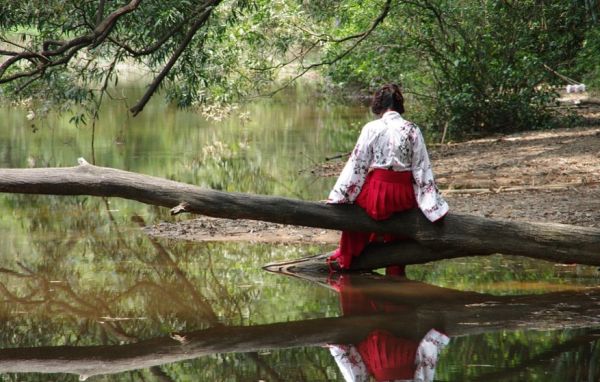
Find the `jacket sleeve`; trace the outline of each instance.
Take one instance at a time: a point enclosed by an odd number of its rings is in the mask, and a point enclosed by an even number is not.
[[[371,164],[373,156],[373,151],[369,141],[369,127],[367,124],[363,129],[353,150],[348,161],[339,176],[335,185],[331,191],[328,198],[328,203],[336,204],[345,203],[353,203],[359,194],[363,186]]]
[[[352,345],[329,345],[329,350],[335,361],[346,382],[369,382],[369,373],[356,347]]]
[[[439,354],[444,347],[448,344],[450,339],[444,334],[433,329],[431,329],[422,340],[420,343],[416,353],[415,362],[416,369],[415,370],[414,381],[419,382],[433,382],[435,375],[435,371]]]
[[[444,200],[436,185],[430,161],[423,137],[420,130],[417,126],[414,126],[410,133],[409,138],[412,144],[412,171],[414,182],[413,186],[417,203],[419,207],[428,220],[434,222],[445,216],[449,209],[448,203]]]

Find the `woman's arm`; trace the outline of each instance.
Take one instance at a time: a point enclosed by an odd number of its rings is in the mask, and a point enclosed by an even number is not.
[[[449,209],[449,206],[443,198],[436,185],[430,161],[423,137],[419,128],[415,124],[409,134],[409,138],[412,144],[412,172],[414,180],[414,191],[419,208],[430,221],[434,222],[445,216]]]
[[[353,203],[359,194],[363,185],[370,166],[372,162],[373,151],[369,144],[370,130],[368,123],[362,130],[354,149],[351,154],[346,164],[338,178],[336,183],[329,195],[328,202],[333,204],[346,203]]]
[[[434,380],[437,363],[439,354],[444,347],[448,345],[450,338],[444,334],[434,329],[431,329],[422,340],[419,345],[415,359],[416,368],[414,378],[415,381],[430,382]]]
[[[369,382],[369,373],[359,353],[354,345],[329,345],[329,350],[340,370],[346,382]]]

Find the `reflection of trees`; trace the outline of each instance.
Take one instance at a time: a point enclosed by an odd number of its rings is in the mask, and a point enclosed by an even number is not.
[[[173,362],[226,353],[248,353],[246,360],[254,361],[273,380],[276,372],[255,353],[264,349],[279,349],[320,346],[330,343],[354,343],[374,329],[382,329],[406,338],[418,337],[430,327],[439,327],[452,337],[468,336],[474,333],[487,333],[502,330],[519,330],[544,327],[546,331],[567,326],[582,327],[599,324],[597,300],[600,296],[600,289],[591,289],[585,292],[554,293],[549,296],[520,296],[516,299],[460,292],[411,281],[382,279],[373,280],[358,278],[352,287],[359,288],[379,303],[388,304],[394,303],[407,309],[401,314],[385,313],[294,321],[251,326],[217,326],[172,336],[161,336],[122,345],[97,346],[22,348],[0,350],[0,370],[6,372],[23,371],[32,372],[41,370],[89,375],[130,371],[135,369],[155,367]],[[522,361],[523,367],[555,356],[591,340],[593,333],[584,337],[565,341]],[[566,304],[577,305],[570,314],[572,320],[564,320],[564,313],[555,309]],[[519,369],[511,366],[504,373],[510,373]],[[582,318],[584,313],[589,314],[586,321]]]
[[[125,239],[125,235],[119,231],[116,225],[109,226],[111,235],[93,234],[89,237],[74,239],[72,235],[64,235],[67,239],[33,242],[41,261],[32,266],[19,263],[19,270],[3,269],[3,275],[10,280],[0,285],[0,289],[8,301],[27,305],[30,309],[43,308],[46,314],[73,316],[101,322],[108,328],[117,328],[122,332],[121,324],[117,321],[106,320],[106,318],[116,317],[125,312],[124,305],[135,308],[140,299],[157,302],[164,302],[169,299],[170,310],[158,305],[156,314],[175,311],[183,313],[189,318],[194,318],[197,323],[205,325],[216,323],[216,315],[206,300],[173,259],[171,254],[157,243],[152,241],[154,248],[146,246],[139,238]],[[81,276],[92,279],[94,275],[78,271],[74,276],[67,273],[74,268],[68,265],[71,257],[78,256],[77,251],[90,252],[94,253],[94,261],[107,263],[113,260],[115,272],[126,275],[135,275],[133,284],[117,292],[104,293],[79,283],[75,276]],[[7,285],[13,285],[15,277],[20,280],[18,293],[12,291]],[[33,232],[38,227],[49,227],[42,220],[32,226]],[[99,226],[88,229],[91,233],[95,229],[108,229]],[[89,216],[84,216],[82,220],[88,220]],[[58,232],[55,237],[63,236]]]
[[[49,363],[57,367],[56,372],[77,372],[87,375],[96,373],[128,371],[127,376],[141,380],[167,380],[171,376],[193,372],[208,380],[281,379],[280,374],[291,380],[325,380],[331,361],[326,351],[311,347],[329,343],[352,342],[374,327],[384,327],[399,335],[416,336],[433,325],[442,327],[451,335],[465,338],[457,352],[468,350],[475,340],[498,341],[498,330],[551,329],[600,325],[596,289],[580,293],[557,293],[540,296],[495,296],[457,291],[404,280],[380,278],[357,278],[352,284],[378,299],[411,307],[402,316],[348,317],[299,321],[247,327],[236,325],[244,322],[242,312],[258,300],[257,289],[231,289],[232,280],[224,280],[213,262],[213,246],[170,242],[167,246],[122,226],[110,212],[108,222],[97,218],[104,213],[102,205],[81,207],[81,201],[61,206],[67,213],[57,224],[42,206],[29,227],[35,258],[25,258],[12,268],[6,265],[0,269],[0,295],[5,301],[0,318],[2,342],[11,347],[18,343],[21,348],[0,350],[3,371],[50,371]],[[563,354],[569,341],[537,341],[529,358],[518,351],[511,356],[526,367],[540,365],[545,351]],[[303,365],[292,378],[284,365]],[[193,359],[192,367],[172,362]],[[93,255],[88,264],[77,265],[89,255]],[[185,338],[185,343],[178,342],[174,333]],[[477,343],[476,351],[491,345]],[[592,357],[599,358],[597,342]],[[500,370],[511,375],[520,371]],[[143,224],[139,217],[134,217],[135,222]],[[96,269],[107,270],[95,275]],[[103,279],[108,272],[113,278]],[[54,206],[47,211],[60,209]],[[326,283],[317,277],[316,282]]]
[[[495,372],[484,373],[470,380],[491,382],[496,381],[504,381],[512,378],[514,379],[518,378],[520,373],[535,367],[545,367],[550,366],[557,358],[562,357],[571,370],[568,374],[575,375],[575,370],[588,377],[590,381],[594,379],[594,375],[600,371],[592,360],[600,358],[600,343],[598,339],[600,336],[600,330],[593,330],[589,332],[554,345],[547,350],[545,350],[533,356],[527,358],[516,364]],[[578,362],[568,357],[569,353],[578,350],[582,350],[587,357]],[[577,379],[573,376],[572,380]]]
[[[242,319],[240,303],[257,298],[256,290],[250,288],[232,295],[212,269],[210,246],[205,246],[208,265],[204,270],[191,275],[184,270],[185,262],[195,253],[188,253],[191,247],[180,243],[167,250],[158,240],[143,237],[120,228],[105,201],[109,224],[90,218],[90,214],[101,214],[102,210],[88,207],[54,225],[50,214],[40,214],[32,217],[30,227],[32,244],[38,256],[27,264],[19,262],[14,269],[0,268],[0,296],[16,311],[25,312],[36,321],[44,321],[43,316],[64,321],[53,330],[33,336],[12,327],[3,336],[13,335],[23,340],[16,342],[36,346],[46,343],[70,343],[76,345],[91,343],[135,343],[158,332],[196,329],[222,326],[221,319],[228,320],[236,314]],[[93,253],[95,259],[110,267],[117,276],[117,284],[123,286],[116,291],[113,285],[108,292],[97,285],[89,286],[78,277],[94,280],[94,275],[85,273],[86,269],[69,274],[75,267],[69,263],[72,257],[82,258],[82,254]],[[271,380],[277,374],[257,353],[244,356]],[[156,365],[148,370],[158,380],[168,380],[168,375]],[[90,236],[80,236],[68,233],[68,226],[77,228],[77,232],[86,231]],[[145,225],[141,217],[135,215],[132,220],[140,225]],[[61,333],[65,330],[76,333],[77,339],[73,340],[71,334]],[[43,240],[49,236],[57,240]],[[4,342],[14,344],[14,339]]]

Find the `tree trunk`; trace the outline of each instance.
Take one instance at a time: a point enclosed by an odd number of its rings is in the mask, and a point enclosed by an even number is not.
[[[496,253],[507,255],[525,256],[557,262],[600,265],[600,230],[560,224],[537,223],[494,220],[465,214],[449,213],[441,223],[431,224],[418,209],[404,212],[384,221],[373,221],[360,207],[352,205],[330,205],[281,197],[222,192],[150,176],[110,168],[96,167],[80,159],[80,166],[68,168],[0,169],[0,192],[38,194],[107,196],[136,200],[144,203],[172,208],[173,213],[188,212],[223,218],[237,219],[241,218],[304,226],[353,231],[364,231],[402,234],[415,240],[421,245],[411,247],[417,262],[428,261],[460,256],[486,255]],[[398,248],[413,244],[400,244]]]

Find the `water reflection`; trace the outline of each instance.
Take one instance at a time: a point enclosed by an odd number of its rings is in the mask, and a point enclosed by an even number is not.
[[[2,269],[5,282],[0,285],[3,296],[13,310],[4,312],[0,356],[0,371],[6,373],[57,373],[77,375],[81,378],[110,374],[118,380],[145,380],[144,375],[211,380],[353,380],[367,380],[368,373],[377,380],[403,379],[432,380],[435,372],[444,380],[511,380],[539,365],[544,371],[548,363],[566,372],[548,380],[559,380],[570,374],[569,353],[577,350],[577,367],[589,366],[587,376],[600,378],[600,371],[590,366],[600,360],[597,330],[568,336],[561,332],[549,339],[528,344],[533,353],[514,353],[508,364],[495,363],[484,372],[463,367],[471,363],[488,362],[498,351],[504,359],[508,349],[499,346],[507,328],[517,334],[543,327],[548,334],[555,329],[600,327],[600,289],[589,289],[584,292],[563,292],[540,296],[493,296],[438,287],[395,276],[363,275],[345,275],[331,279],[325,276],[302,276],[322,290],[335,291],[341,306],[341,314],[333,317],[281,319],[265,323],[236,325],[222,320],[223,309],[241,310],[255,303],[206,278],[201,285],[181,268],[178,258],[160,242],[151,240],[152,247],[142,247],[137,254],[161,277],[155,278],[144,272],[132,275],[133,285],[117,293],[102,294],[72,282],[58,280],[24,266],[19,269]],[[121,310],[124,297],[133,298],[142,309],[142,316],[135,316],[135,310]],[[36,308],[49,309],[53,326],[44,326],[44,318]],[[221,290],[220,300],[209,298],[207,286]],[[303,298],[293,290],[284,300]],[[476,343],[481,335],[487,335],[488,344]],[[25,380],[35,374],[19,374],[19,380]],[[29,318],[20,321],[19,312],[26,312]],[[450,337],[451,342],[443,352],[439,353]],[[26,288],[14,287],[18,279]],[[43,334],[33,331],[40,324]],[[588,379],[576,377],[568,380],[581,381]],[[344,361],[355,360],[353,367]],[[177,322],[186,323],[177,330]],[[27,342],[24,331],[32,337]],[[460,372],[451,365],[460,365]]]
[[[431,320],[423,320],[423,325],[418,328],[412,328],[408,331],[397,328],[393,331],[381,328],[372,329],[363,339],[356,343],[346,344],[332,344],[328,347],[346,382],[357,382],[368,381],[371,376],[377,381],[396,381],[394,380],[433,382],[439,353],[449,342],[449,337],[443,333],[443,321],[436,323],[436,327],[423,333],[428,321],[434,324]],[[381,314],[386,314],[399,316],[410,311],[412,306],[383,299],[381,295],[369,295],[361,288],[353,287],[351,280],[352,275],[337,275],[335,280],[329,279],[330,286],[339,293],[341,309],[344,316],[365,316]]]
[[[150,238],[141,233],[138,226],[168,219],[168,211],[116,199],[4,195],[0,197],[0,299],[0,369],[2,381],[77,380],[79,375],[95,380],[136,381],[200,380],[215,381],[325,381],[344,380],[328,345],[358,346],[365,341],[375,343],[367,362],[381,362],[388,349],[409,349],[408,361],[432,327],[452,339],[439,356],[435,373],[437,380],[474,381],[591,381],[600,379],[600,343],[598,335],[600,300],[598,289],[598,272],[558,270],[552,264],[499,257],[441,262],[409,268],[409,276],[420,281],[373,275],[353,275],[345,280],[319,277],[291,278],[261,272],[263,264],[327,252],[322,246],[233,243],[190,243]],[[217,125],[200,120],[196,114],[154,105],[146,116],[128,120],[125,106],[106,105],[97,129],[96,158],[99,164],[226,190],[322,199],[332,179],[316,180],[307,170],[324,156],[349,150],[368,113],[360,109],[329,105],[317,106],[312,99],[305,102],[259,103],[248,107],[252,120],[242,123],[235,119]],[[75,129],[57,116],[34,134],[17,109],[0,110],[10,129],[0,130],[0,160],[2,167],[74,165],[78,156],[89,156],[89,128]],[[533,293],[523,287],[525,281],[551,290],[578,289],[536,296],[497,296],[467,292],[475,290],[505,294]]]

